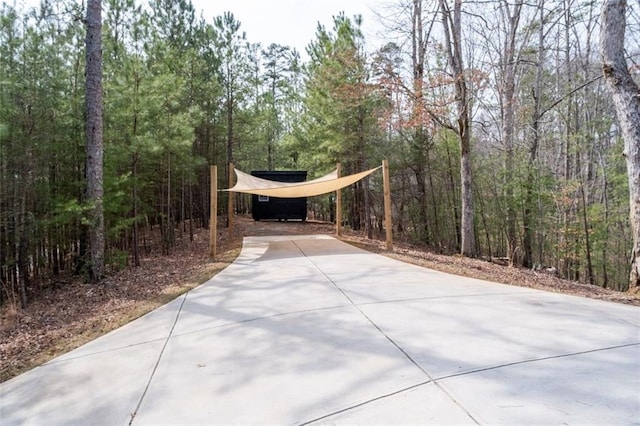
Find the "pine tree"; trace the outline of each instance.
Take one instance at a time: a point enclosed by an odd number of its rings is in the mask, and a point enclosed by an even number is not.
[[[86,177],[87,181],[86,200],[90,205],[89,222],[89,255],[88,274],[90,282],[98,282],[104,275],[104,241],[103,178],[103,145],[102,104],[102,35],[101,0],[88,0],[87,5],[86,23],[87,27],[86,52],[86,134],[87,141],[86,150]]]

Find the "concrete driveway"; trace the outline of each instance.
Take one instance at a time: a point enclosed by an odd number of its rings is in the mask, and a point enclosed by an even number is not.
[[[0,384],[0,425],[64,425],[252,424],[640,424],[640,308],[486,282],[432,271],[360,250],[327,236],[246,237],[240,258],[210,281],[146,316],[27,373]]]

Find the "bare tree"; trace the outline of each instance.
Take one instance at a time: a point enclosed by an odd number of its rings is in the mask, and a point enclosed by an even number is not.
[[[633,79],[628,69],[624,48],[624,42],[626,26],[626,15],[627,5],[626,0],[606,0],[603,5],[602,12],[602,24],[600,36],[600,45],[604,77],[612,97],[625,145],[624,154],[626,159],[630,196],[630,218],[633,237],[629,291],[638,292],[640,281],[640,89]]]
[[[510,264],[513,264],[516,251],[517,240],[515,212],[513,198],[514,152],[515,93],[517,60],[516,41],[523,1],[517,1],[512,5],[507,1],[502,1],[500,5],[503,18],[506,22],[506,35],[501,53],[502,59],[500,66],[502,79],[501,101],[502,107],[502,128],[505,151],[505,186],[507,202],[506,218],[507,236],[507,254]]]
[[[86,199],[90,206],[89,219],[89,256],[88,269],[89,279],[92,283],[100,280],[104,272],[104,224],[103,201],[103,134],[102,111],[102,64],[101,15],[101,0],[88,0],[87,5],[86,23],[87,27],[86,44],[86,176],[87,183],[86,192]]]
[[[523,243],[523,257],[522,264],[526,267],[533,267],[534,216],[534,212],[536,209],[533,185],[530,183],[534,180],[535,174],[535,169],[534,165],[538,156],[538,150],[540,145],[541,133],[541,124],[543,112],[541,107],[543,69],[545,54],[545,36],[546,32],[545,19],[545,0],[541,0],[539,4],[538,11],[539,16],[537,33],[538,37],[536,59],[535,78],[531,90],[533,101],[530,126],[531,132],[530,144],[528,150],[527,180],[528,184],[525,190],[525,197],[523,209],[523,226],[524,230]]]
[[[442,24],[446,42],[444,47],[453,78],[457,112],[457,125],[455,129],[460,141],[461,155],[461,196],[462,200],[461,235],[461,253],[466,256],[474,257],[476,253],[472,179],[471,154],[471,137],[469,95],[467,85],[467,79],[464,68],[462,48],[462,28],[461,24],[462,10],[462,0],[454,0],[452,11],[447,0],[440,0],[439,4],[442,15]]]

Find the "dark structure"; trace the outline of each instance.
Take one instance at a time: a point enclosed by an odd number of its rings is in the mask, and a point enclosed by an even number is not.
[[[252,213],[253,219],[257,221],[264,220],[300,220],[305,221],[307,213],[307,197],[295,198],[284,198],[252,195]],[[307,171],[252,171],[251,175],[259,178],[282,182],[302,182],[306,181],[307,175]]]

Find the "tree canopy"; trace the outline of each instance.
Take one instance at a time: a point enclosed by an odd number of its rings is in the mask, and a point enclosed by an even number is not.
[[[231,11],[208,20],[196,11],[189,0],[169,1],[102,0],[103,194],[106,271],[140,264],[146,237],[158,231],[165,252],[190,238],[196,227],[209,227],[209,165],[218,164],[222,186],[228,183],[226,166],[232,161],[241,170],[308,169],[310,178],[324,175],[340,163],[345,174],[363,171],[389,159],[395,237],[444,253],[462,253],[535,269],[552,269],[562,277],[620,290],[628,288],[632,245],[629,191],[622,134],[603,80],[597,45],[599,6],[591,1],[484,2],[391,0],[377,12],[385,35],[378,45],[368,44],[362,29],[362,17],[336,12],[332,22],[320,22],[304,56],[292,47],[253,41]],[[85,2],[42,2],[36,9],[2,3],[0,14],[0,302],[26,304],[43,282],[64,273],[82,274],[88,258],[88,240],[94,204],[86,198],[88,165],[85,144],[87,112],[85,106]],[[373,237],[384,234],[381,177],[376,174],[344,191],[344,225]],[[637,63],[637,16],[631,14],[626,36],[628,63]],[[331,197],[316,197],[309,204],[316,218],[332,219]],[[248,200],[240,196],[233,207],[240,213],[247,212]],[[637,80],[637,67],[630,66],[631,78]],[[222,202],[219,214],[228,210]]]

